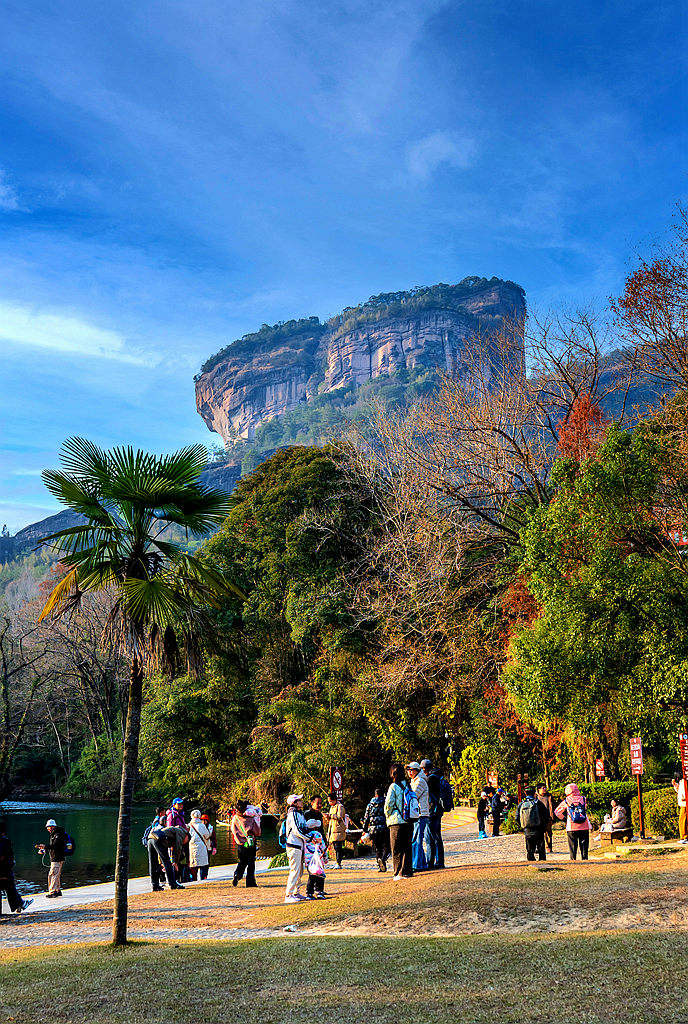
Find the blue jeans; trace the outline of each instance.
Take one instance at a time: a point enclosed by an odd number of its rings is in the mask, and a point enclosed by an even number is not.
[[[426,852],[429,868],[444,868],[445,864],[444,859],[444,847],[441,830],[442,813],[430,815],[428,828],[426,834]]]
[[[412,852],[413,869],[416,871],[427,869],[427,863],[423,846],[423,842],[426,830],[428,826],[429,820],[428,816],[422,816],[415,821],[413,833]]]

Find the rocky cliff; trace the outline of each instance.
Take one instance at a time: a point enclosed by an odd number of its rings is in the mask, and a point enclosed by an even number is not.
[[[468,278],[456,285],[443,285],[375,296],[356,308],[349,308],[322,324],[317,317],[268,326],[229,345],[205,363],[196,379],[197,409],[209,428],[221,435],[227,444],[253,437],[258,426],[316,397],[350,385],[358,386],[376,378],[424,367],[461,375],[466,339],[479,331],[484,334],[501,330],[506,321],[520,317],[525,311],[524,292],[518,285],[498,279]],[[514,351],[513,356],[520,360],[522,351]]]

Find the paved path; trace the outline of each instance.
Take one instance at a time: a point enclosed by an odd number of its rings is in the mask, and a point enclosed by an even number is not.
[[[284,869],[269,869],[267,859],[257,863],[257,871],[265,880],[257,890],[238,889],[230,902],[224,896],[215,909],[225,911],[233,926],[219,927],[210,923],[212,915],[206,915],[207,906],[196,906],[184,895],[185,907],[172,906],[150,893],[149,877],[131,879],[128,888],[130,897],[138,897],[130,917],[129,935],[133,939],[193,939],[219,940],[280,935],[284,930],[250,926],[246,912],[264,906],[279,906],[283,900]],[[109,939],[114,882],[64,889],[62,898],[48,901],[44,894],[35,897],[30,910],[21,915],[7,915],[0,918],[0,949],[102,941]],[[512,864],[524,861],[524,842],[522,834],[478,840],[474,809],[460,808],[446,816],[442,823],[447,867]],[[334,891],[355,884],[368,884],[385,880],[376,871],[372,856],[346,860],[344,872],[328,871],[328,884]],[[233,876],[234,864],[210,867],[209,882],[229,882]],[[565,833],[555,831],[555,854],[547,858],[560,861],[568,858]],[[185,885],[185,889],[193,890],[206,885],[201,881]]]

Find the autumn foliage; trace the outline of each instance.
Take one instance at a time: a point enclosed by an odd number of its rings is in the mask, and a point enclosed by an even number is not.
[[[559,453],[564,457],[579,463],[595,455],[605,438],[609,422],[604,416],[598,404],[594,401],[589,393],[585,392],[576,398],[569,414],[560,426],[557,445]]]

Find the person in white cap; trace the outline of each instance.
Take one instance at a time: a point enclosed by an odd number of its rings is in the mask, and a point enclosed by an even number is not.
[[[303,794],[291,794],[287,800],[286,835],[286,849],[289,865],[289,872],[285,895],[285,903],[296,903],[306,899],[299,892],[305,860],[305,842],[310,838],[303,813]]]
[[[416,795],[420,811],[420,817],[416,819],[413,830],[412,851],[414,873],[418,871],[427,870],[427,862],[424,849],[424,839],[429,821],[429,792],[427,778],[418,761],[412,761],[406,766],[410,779],[410,784]]]
[[[47,898],[56,898],[61,896],[61,876],[66,854],[65,832],[63,828],[57,825],[56,821],[51,818],[46,823],[46,828],[49,834],[48,842],[39,844],[38,851],[41,855],[48,853],[50,860],[50,868],[48,878],[48,889]]]

